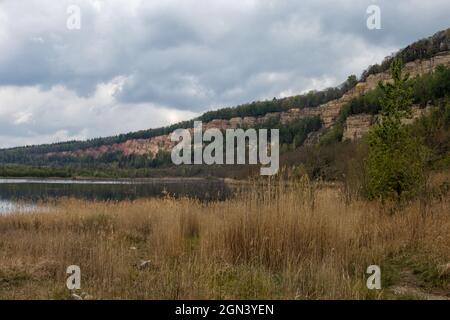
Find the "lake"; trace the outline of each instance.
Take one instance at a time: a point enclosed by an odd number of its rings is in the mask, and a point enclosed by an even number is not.
[[[166,179],[89,180],[53,179],[0,179],[0,213],[4,213],[16,211],[34,211],[36,202],[56,199],[64,197],[71,197],[89,200],[132,200],[141,198],[171,196],[176,197],[189,197],[198,199],[202,201],[224,200],[231,196],[232,190],[223,180],[209,179],[195,179],[164,178]]]

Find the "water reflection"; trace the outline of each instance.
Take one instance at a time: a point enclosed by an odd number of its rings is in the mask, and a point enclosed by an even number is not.
[[[76,180],[54,179],[0,179],[0,212],[8,212],[20,210],[20,203],[22,203],[22,208],[30,211],[34,207],[31,205],[26,205],[23,203],[32,203],[65,197],[71,197],[89,200],[132,200],[140,198],[153,197],[160,197],[168,195],[175,197],[189,197],[198,199],[203,201],[220,200],[227,199],[231,194],[230,188],[221,180],[185,179],[119,180]]]

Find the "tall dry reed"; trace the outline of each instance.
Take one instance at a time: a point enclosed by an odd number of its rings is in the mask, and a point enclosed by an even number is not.
[[[382,208],[378,203],[353,200],[349,202],[339,188],[320,186],[304,177],[293,177],[288,184],[282,181],[254,181],[245,186],[246,192],[238,192],[235,198],[221,202],[204,203],[196,200],[166,198],[141,200],[126,202],[88,202],[72,199],[61,200],[50,206],[48,213],[18,213],[0,217],[0,298],[64,299],[70,297],[70,292],[65,286],[67,265],[79,265],[82,273],[82,290],[96,299],[114,298],[121,299],[239,299],[243,298],[302,299],[357,299],[390,297],[389,286],[395,283],[397,273],[408,268],[422,269],[436,277],[429,277],[430,284],[448,289],[448,275],[436,274],[439,266],[450,262],[450,236],[449,199],[431,200],[424,206],[420,201],[412,202],[394,214]],[[376,293],[365,288],[366,268],[371,264],[381,265],[383,289]]]

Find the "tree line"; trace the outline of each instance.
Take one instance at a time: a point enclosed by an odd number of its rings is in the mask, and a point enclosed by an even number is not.
[[[388,71],[391,65],[395,59],[401,59],[405,63],[423,59],[429,59],[441,52],[450,50],[450,29],[441,31],[428,38],[422,39],[410,45],[396,53],[385,58],[381,64],[376,64],[371,66],[362,73],[361,77],[361,81],[365,81],[370,75]]]

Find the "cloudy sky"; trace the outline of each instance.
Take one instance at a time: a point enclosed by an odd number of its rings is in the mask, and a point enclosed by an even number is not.
[[[0,0],[0,147],[6,147],[104,136],[160,126],[191,118],[207,110],[266,98],[281,97],[340,84],[350,74],[360,74],[367,66],[381,61],[383,57],[414,41],[449,27],[450,1],[440,0],[242,0]],[[381,30],[369,30],[366,25],[368,6],[374,4],[381,8]],[[71,5],[79,6],[81,14],[81,29],[69,29],[66,22],[73,22],[73,11],[67,11]]]

